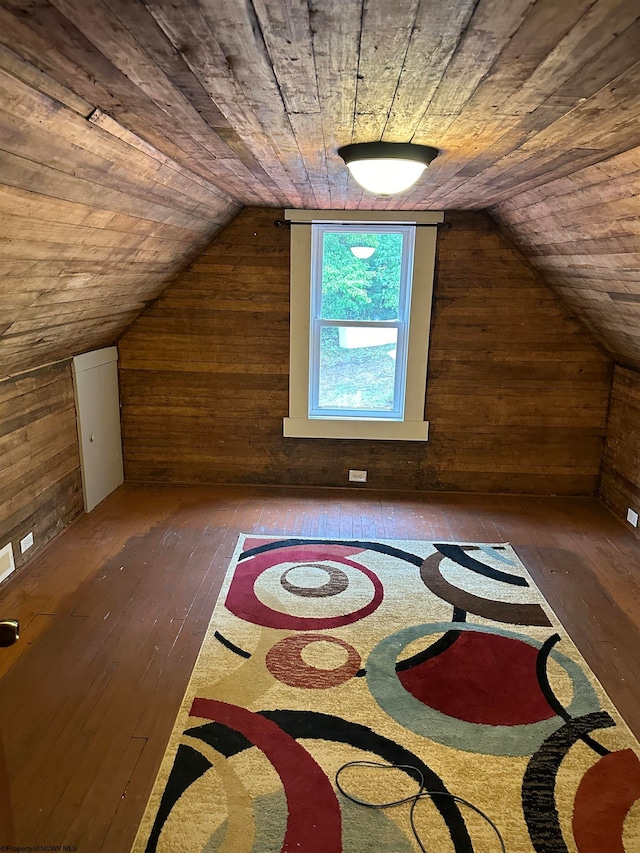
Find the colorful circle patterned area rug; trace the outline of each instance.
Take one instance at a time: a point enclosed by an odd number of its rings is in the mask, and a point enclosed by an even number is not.
[[[509,545],[326,540],[241,536],[134,846],[134,853],[365,853],[369,851],[451,853],[630,853],[640,851],[640,748]],[[353,800],[379,804],[407,800],[387,809],[371,809]],[[431,795],[415,798],[421,788]]]

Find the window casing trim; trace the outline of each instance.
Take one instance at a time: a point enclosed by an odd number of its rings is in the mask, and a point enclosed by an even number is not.
[[[313,222],[324,222],[335,225],[340,222],[377,223],[436,224],[445,220],[442,211],[314,211],[286,210],[286,218],[300,224],[291,224],[290,384],[289,395],[289,415],[283,422],[284,437],[329,438],[428,441],[428,423],[425,419],[426,376],[437,232],[437,227],[416,228],[407,361],[404,419],[400,421],[386,418],[341,417],[337,418],[309,417],[309,383],[310,349],[312,228],[308,226]]]

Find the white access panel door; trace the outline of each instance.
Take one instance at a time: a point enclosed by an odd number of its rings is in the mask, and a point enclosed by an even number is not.
[[[120,414],[117,367],[117,347],[110,347],[76,356],[73,360],[73,367],[82,478],[85,510],[89,512],[124,481],[120,420]]]

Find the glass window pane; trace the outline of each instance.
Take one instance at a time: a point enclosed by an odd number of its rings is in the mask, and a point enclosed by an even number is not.
[[[324,231],[322,262],[322,283],[320,316],[325,319],[382,321],[398,319],[402,258],[403,234],[360,231]]]
[[[360,327],[324,327],[320,334],[319,392],[319,409],[344,409],[393,411],[394,397],[397,337],[398,328],[368,328]]]

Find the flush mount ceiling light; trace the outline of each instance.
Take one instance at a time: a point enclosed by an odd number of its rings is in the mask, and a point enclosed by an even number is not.
[[[401,192],[414,184],[426,168],[438,154],[438,149],[428,146],[405,143],[370,142],[352,144],[341,147],[338,151],[355,180],[366,190],[379,195],[391,195]]]
[[[365,259],[371,257],[375,251],[375,247],[357,246],[351,247],[351,251],[354,256],[359,259]]]

